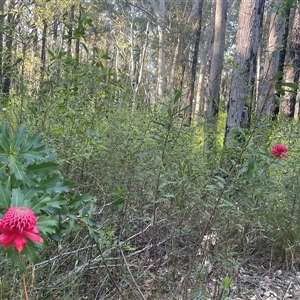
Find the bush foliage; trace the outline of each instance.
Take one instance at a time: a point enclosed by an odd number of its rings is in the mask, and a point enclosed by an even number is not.
[[[247,262],[258,263],[267,267],[275,263],[292,270],[298,268],[300,236],[299,232],[299,147],[298,136],[300,128],[298,122],[283,120],[273,121],[261,120],[260,126],[238,133],[243,137],[240,141],[222,145],[225,113],[221,114],[216,146],[213,150],[206,146],[203,123],[195,127],[186,126],[184,104],[178,91],[171,93],[167,101],[150,107],[142,107],[133,113],[130,106],[131,96],[125,79],[104,84],[106,77],[110,75],[101,66],[85,65],[75,71],[70,66],[75,62],[54,55],[44,92],[22,99],[12,98],[1,115],[9,123],[3,123],[1,130],[1,199],[1,209],[8,207],[4,199],[10,199],[6,182],[11,181],[12,202],[17,192],[23,195],[23,200],[52,216],[58,220],[47,234],[60,236],[54,240],[49,238],[46,249],[41,252],[41,259],[34,267],[28,264],[27,269],[35,269],[35,282],[30,292],[33,299],[174,299],[180,295],[186,299],[208,299],[207,280],[212,277],[218,282],[218,298],[225,296],[240,267]],[[3,275],[0,299],[22,299],[21,282],[16,278],[10,286],[12,276]],[[270,149],[276,143],[283,143],[289,148],[288,157],[280,159],[271,154]],[[12,149],[7,142],[8,128],[17,133],[11,140]],[[37,187],[29,199],[24,196],[31,187]],[[8,275],[12,271],[10,266],[2,263],[2,267]],[[90,78],[80,76],[81,72],[95,74]],[[44,134],[44,143],[40,141],[41,130]],[[54,73],[61,79],[54,82]],[[25,125],[29,136],[26,141]],[[55,182],[50,182],[55,175]]]

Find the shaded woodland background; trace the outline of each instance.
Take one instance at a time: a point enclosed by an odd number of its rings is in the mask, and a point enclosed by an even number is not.
[[[32,1],[0,0],[0,116],[14,129],[24,123],[30,132],[43,131],[45,142],[56,149],[64,178],[75,181],[78,191],[90,194],[98,199],[95,218],[101,225],[96,241],[79,221],[57,244],[49,240],[41,262],[35,266],[35,283],[30,290],[33,299],[236,299],[229,286],[238,279],[239,269],[248,264],[258,264],[271,271],[279,267],[295,273],[299,265],[299,145],[299,102],[298,91],[300,63],[300,3],[296,0],[256,0],[120,1],[40,0]],[[2,262],[0,299],[22,299],[21,283],[16,273],[11,287],[10,267]],[[279,159],[271,155],[270,148],[277,143],[284,143],[289,149],[288,159]]]

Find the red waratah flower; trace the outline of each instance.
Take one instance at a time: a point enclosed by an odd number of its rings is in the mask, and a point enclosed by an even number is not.
[[[42,243],[43,241],[42,237],[39,234],[39,230],[36,225],[38,219],[39,218],[35,216],[33,211],[28,208],[24,207],[10,207],[3,217],[0,221],[0,232],[3,232],[0,236],[0,244],[4,244],[5,248],[8,248],[13,245],[17,248],[19,252],[23,250],[27,243],[27,238],[33,241]]]
[[[278,144],[274,145],[271,149],[271,153],[276,156],[280,158],[285,157],[287,157],[287,153],[288,149],[285,145],[281,144]]]

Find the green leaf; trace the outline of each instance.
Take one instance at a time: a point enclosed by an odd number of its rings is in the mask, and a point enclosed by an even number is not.
[[[16,179],[23,180],[24,174],[25,174],[24,169],[24,165],[18,161],[17,161],[13,155],[9,155],[8,160],[8,166],[10,169],[10,173],[15,175]]]
[[[274,76],[272,79],[273,81],[274,79],[274,81],[278,79],[283,78],[283,74],[284,75],[282,71],[278,71]]]
[[[11,202],[11,206],[18,207],[18,206],[22,206],[24,205],[23,196],[22,192],[21,192],[20,188],[16,188],[18,189],[13,189],[12,192]]]
[[[276,84],[275,87],[276,91],[281,95],[283,96],[285,93],[284,89],[282,88],[280,84]]]
[[[39,132],[35,134],[34,135],[34,136],[27,138],[26,142],[23,144],[20,150],[22,153],[26,152],[30,149],[32,148],[35,149],[41,146],[41,142],[43,137],[43,134]]]
[[[14,137],[12,144],[12,148],[15,150],[20,147],[20,146],[24,140],[26,136],[26,132],[25,125],[21,125],[17,130],[17,131]]]
[[[21,158],[26,159],[27,163],[27,165],[30,165],[36,162],[37,161],[43,161],[45,157],[44,153],[40,153],[32,150],[28,150],[27,152],[22,153],[18,153],[17,158]]]
[[[7,186],[3,183],[0,183],[0,207],[6,209],[8,209],[10,206],[11,199],[10,198],[10,193],[6,187]]]
[[[5,136],[9,141],[10,137],[9,134],[9,130],[7,122],[3,122],[0,129],[1,135],[2,133],[4,137]]]
[[[60,174],[57,174],[50,176],[44,179],[41,183],[39,188],[42,190],[47,190],[49,188],[53,188],[59,181],[60,183],[61,178],[62,178]]]
[[[39,186],[39,183],[34,176],[34,174],[30,174],[28,171],[27,174],[26,172],[23,178],[23,183],[27,185],[29,187],[35,187]]]
[[[25,272],[26,268],[25,264],[22,261],[21,256],[18,250],[13,246],[12,246],[6,250],[7,255],[6,256],[8,260],[11,264],[13,266],[18,268],[20,273],[21,274]]]
[[[37,213],[38,213],[42,210],[40,209],[44,209],[49,201],[51,201],[51,199],[49,195],[44,195],[43,198],[38,198],[40,197],[33,198],[31,202],[30,201],[26,201],[27,206],[29,203],[30,205],[30,209],[31,209]]]
[[[38,195],[39,191],[40,190],[35,187],[30,187],[32,188],[24,188],[23,193],[23,198],[24,202],[31,200],[32,198]]]
[[[59,193],[67,192],[75,186],[74,182],[68,181],[63,181],[65,182],[60,182],[58,183],[53,187],[47,189],[47,192],[50,193],[56,193],[61,194]]]
[[[52,172],[57,171],[59,166],[57,163],[51,162],[42,162],[44,163],[37,164],[33,164],[28,166],[27,169],[28,170],[41,177],[42,177]]]
[[[0,154],[5,155],[9,155],[10,151],[10,142],[8,138],[4,135],[1,132],[0,137]]]
[[[22,251],[22,254],[25,255],[28,260],[34,264],[38,263],[40,260],[40,258],[38,250],[36,249],[38,245],[41,245],[41,243],[35,243],[30,240],[28,240],[28,244],[26,245]]]
[[[297,90],[299,86],[298,85],[298,84],[291,82],[283,82],[282,81],[281,86],[284,86],[289,87],[295,90]]]
[[[40,216],[38,220],[37,225],[40,231],[44,234],[51,234],[56,232],[56,228],[58,224],[56,220],[53,217],[49,216]]]

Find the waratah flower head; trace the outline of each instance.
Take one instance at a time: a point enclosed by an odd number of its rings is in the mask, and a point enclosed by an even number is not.
[[[23,250],[27,243],[27,238],[35,242],[43,242],[42,238],[39,234],[39,230],[36,225],[38,219],[39,218],[35,216],[33,211],[28,208],[24,207],[10,207],[3,217],[0,221],[0,232],[2,233],[0,236],[0,244],[2,244],[7,248],[13,245],[17,248],[19,252]]]
[[[271,153],[276,156],[280,158],[285,157],[286,159],[287,155],[288,149],[285,145],[281,144],[278,144],[274,145],[271,149]]]

